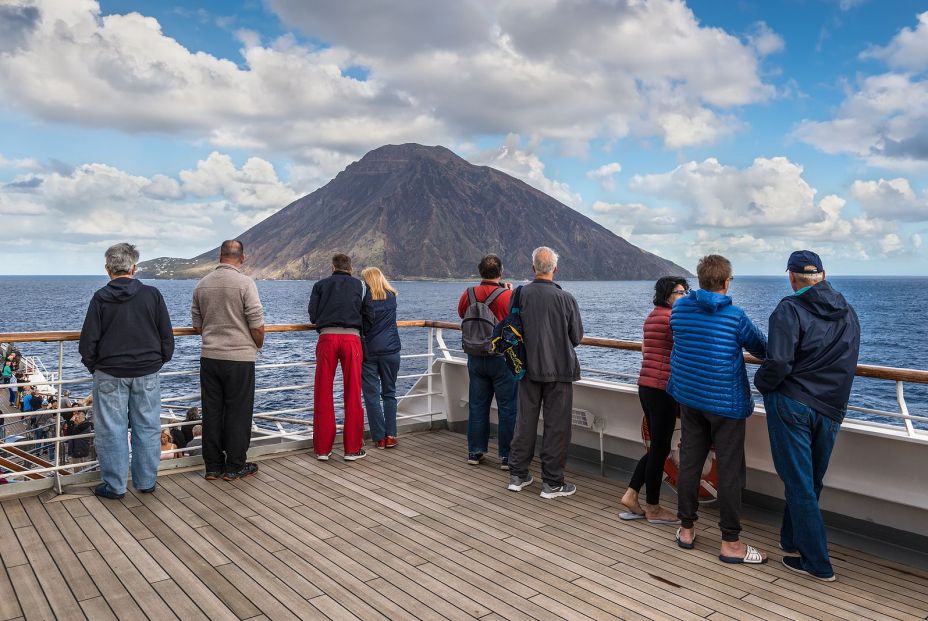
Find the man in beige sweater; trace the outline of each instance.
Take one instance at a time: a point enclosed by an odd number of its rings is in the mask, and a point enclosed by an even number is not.
[[[200,368],[201,398],[203,409],[203,425],[202,444],[207,480],[223,479],[230,481],[257,473],[258,466],[245,460],[250,442],[255,389],[255,358],[264,341],[263,310],[254,280],[239,271],[245,260],[243,246],[240,240],[227,240],[221,245],[219,265],[199,282],[193,292],[192,326],[202,337]]]

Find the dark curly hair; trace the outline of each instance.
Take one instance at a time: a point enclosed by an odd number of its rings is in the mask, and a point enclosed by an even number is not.
[[[655,294],[652,302],[656,306],[669,307],[667,301],[675,287],[678,285],[682,285],[688,293],[689,285],[685,278],[674,276],[665,276],[657,280],[655,284]]]

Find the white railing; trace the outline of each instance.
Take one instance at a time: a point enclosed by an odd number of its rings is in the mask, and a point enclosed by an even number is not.
[[[6,434],[0,438],[0,477],[6,480],[7,485],[0,485],[0,495],[9,494],[20,483],[31,481],[41,487],[54,486],[58,493],[76,474],[96,469],[98,462],[92,458],[79,463],[63,463],[64,446],[72,441],[94,438],[94,433],[62,435],[63,415],[92,410],[93,405],[79,405],[63,408],[64,386],[93,383],[90,374],[66,378],[64,343],[80,339],[77,332],[65,333],[25,333],[0,335],[0,342],[20,343],[37,342],[58,343],[57,371],[50,374],[36,357],[23,357],[23,364],[32,375],[37,370],[42,372],[41,385],[53,388],[53,395],[59,407],[37,411],[0,414],[0,429],[6,430],[12,423],[40,417],[54,416],[54,421],[45,425],[47,436],[38,438],[41,428],[31,427],[16,434],[26,438],[7,440]],[[309,405],[254,412],[253,439],[265,445],[274,444],[268,452],[294,450],[298,441],[307,446],[312,439],[312,419],[305,416],[313,412]],[[425,399],[425,412],[397,415],[397,421],[413,420],[432,426],[434,416],[433,397],[442,393],[434,391],[432,386],[434,353],[432,345],[434,330],[421,321],[397,323],[400,328],[427,328],[429,344],[426,353],[402,354],[401,359],[424,359],[427,365],[424,372],[401,375],[398,380],[417,380],[427,378],[426,392],[412,392],[396,397],[399,402],[412,399]],[[179,420],[174,412],[199,404],[201,394],[197,392],[162,397],[162,430],[203,424],[201,420]],[[309,371],[316,366],[314,359],[303,362],[270,363],[255,365],[257,379],[262,371],[290,368]],[[256,394],[307,391],[313,386],[310,382],[255,389]],[[310,324],[289,325],[267,325],[266,333],[307,331],[315,329]],[[185,459],[162,461],[161,468],[180,467],[202,463],[202,457],[189,457]],[[161,378],[197,377],[199,370],[162,371]],[[6,384],[2,389],[35,386],[34,375],[23,382]],[[175,329],[175,336],[187,337],[195,335],[190,328]],[[192,449],[178,448],[162,452],[173,455],[189,453]],[[45,451],[49,457],[45,460],[35,454]],[[341,433],[342,425],[337,425],[337,431]]]

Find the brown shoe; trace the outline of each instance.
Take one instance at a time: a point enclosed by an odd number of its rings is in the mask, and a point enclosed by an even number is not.
[[[397,438],[393,436],[387,436],[385,439],[385,444],[386,448],[393,448],[397,446],[398,442],[397,443]]]

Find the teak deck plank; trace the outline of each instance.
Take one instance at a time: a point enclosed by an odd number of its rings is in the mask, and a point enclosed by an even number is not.
[[[507,476],[491,457],[479,468],[465,464],[466,444],[462,435],[444,431],[403,435],[396,450],[370,450],[366,460],[346,464],[337,453],[326,463],[306,453],[263,459],[257,476],[234,482],[206,482],[199,471],[184,471],[161,477],[155,494],[130,493],[120,502],[87,495],[45,504],[37,497],[3,502],[0,516],[0,619],[211,619],[451,620],[664,619],[853,621],[857,619],[907,621],[928,618],[928,572],[842,546],[831,546],[838,582],[824,585],[783,569],[776,526],[745,521],[744,539],[768,552],[771,562],[761,567],[726,566],[718,562],[717,512],[702,507],[695,551],[683,551],[673,544],[673,528],[617,520],[622,482],[570,472],[578,494],[549,502],[538,497],[538,483],[517,494],[506,490]],[[673,507],[674,496],[666,494],[664,505]]]

